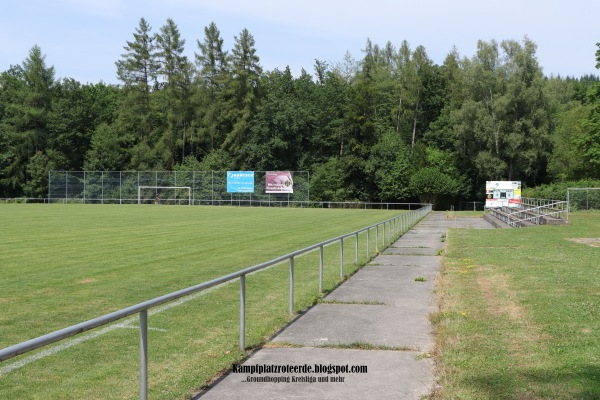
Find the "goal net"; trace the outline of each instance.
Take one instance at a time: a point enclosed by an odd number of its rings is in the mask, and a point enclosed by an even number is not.
[[[155,204],[178,205],[191,205],[191,186],[138,186],[138,204]]]

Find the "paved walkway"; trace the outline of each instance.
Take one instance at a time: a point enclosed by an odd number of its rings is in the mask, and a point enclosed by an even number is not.
[[[447,219],[445,212],[433,212],[325,298],[329,302],[316,305],[275,336],[269,345],[255,353],[243,364],[242,368],[297,366],[297,372],[230,373],[214,384],[212,388],[198,397],[203,400],[216,399],[264,400],[269,399],[418,399],[431,393],[435,385],[433,364],[429,354],[433,351],[434,339],[428,314],[436,309],[436,301],[433,293],[435,278],[440,266],[439,252],[444,246],[443,238],[449,228],[494,228],[482,218]],[[348,366],[366,366],[367,373],[347,373],[331,374],[302,371],[306,367],[315,368],[319,365],[341,368]],[[286,379],[286,382],[261,382],[266,378]]]

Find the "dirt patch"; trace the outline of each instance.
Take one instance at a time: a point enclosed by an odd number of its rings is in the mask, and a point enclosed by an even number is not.
[[[94,283],[98,280],[91,278],[87,278],[78,281],[79,284],[87,284]]]
[[[523,310],[512,298],[516,297],[510,288],[507,277],[501,275],[497,275],[491,281],[483,277],[478,277],[478,283],[491,313],[495,315],[503,314],[508,316],[512,321],[523,321]],[[504,299],[500,299],[497,294],[500,291],[504,292],[509,295]]]
[[[592,247],[600,247],[600,238],[567,238],[566,240],[582,244],[585,244]]]

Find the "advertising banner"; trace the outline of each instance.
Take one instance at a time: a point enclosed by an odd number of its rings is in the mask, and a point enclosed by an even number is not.
[[[291,172],[287,171],[266,171],[265,176],[266,183],[265,185],[266,193],[293,193],[293,181]]]
[[[227,171],[227,193],[254,193],[254,171]]]
[[[521,181],[486,181],[486,208],[497,208],[505,206],[512,207],[518,207],[519,203],[521,203]]]

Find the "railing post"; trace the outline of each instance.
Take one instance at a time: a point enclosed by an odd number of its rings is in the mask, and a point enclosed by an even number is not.
[[[356,232],[355,237],[355,263],[358,267],[359,257],[359,237],[358,232]]]
[[[387,246],[386,245],[386,222],[383,222],[383,247]]]
[[[343,269],[344,264],[343,245],[343,237],[341,237],[340,240],[340,278],[343,278]]]
[[[368,261],[370,257],[370,227],[367,227],[366,236],[366,257]]]
[[[376,237],[375,242],[376,248],[376,252],[379,252],[379,226],[380,225],[376,224]]]
[[[290,278],[289,285],[289,313],[293,315],[294,309],[294,257],[292,256],[289,261]]]
[[[245,300],[246,296],[245,283],[245,275],[241,275],[240,278],[240,337],[239,341],[240,345],[240,350],[243,352],[245,349]]]
[[[148,396],[148,356],[147,351],[148,347],[147,336],[147,310],[140,311],[140,333],[139,331],[140,339],[140,400],[147,400]]]
[[[322,243],[319,247],[320,256],[319,267],[319,293],[323,293],[323,271],[324,249]]]

